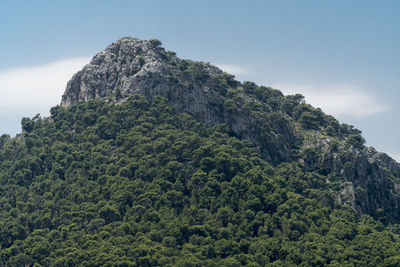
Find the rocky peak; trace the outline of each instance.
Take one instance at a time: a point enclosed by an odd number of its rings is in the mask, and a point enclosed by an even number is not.
[[[114,42],[103,51],[95,55],[90,63],[72,77],[67,86],[61,102],[61,106],[68,106],[89,100],[110,97],[115,97],[117,101],[135,94],[140,94],[150,98],[159,95],[166,97],[175,105],[178,111],[185,111],[201,119],[208,125],[213,125],[220,122],[221,115],[218,106],[224,103],[222,97],[209,89],[206,85],[200,82],[191,83],[183,69],[188,61],[181,60],[175,56],[175,53],[167,52],[160,46],[161,42],[154,39],[147,41],[143,41],[135,38],[125,37]],[[200,69],[196,72],[201,76],[210,77],[223,72],[219,69],[208,64],[197,62]]]
[[[249,82],[239,83],[230,75],[207,63],[178,59],[174,53],[165,51],[158,40],[143,41],[135,38],[128,37],[115,41],[103,51],[94,56],[90,63],[72,77],[68,83],[61,103],[63,107],[94,99],[108,98],[118,102],[134,94],[143,95],[150,99],[158,95],[165,96],[178,112],[187,112],[207,126],[213,126],[220,123],[227,123],[231,134],[248,140],[254,144],[264,159],[273,164],[291,162],[307,171],[318,172],[327,177],[327,183],[335,183],[334,192],[338,201],[352,205],[360,215],[366,213],[378,217],[383,214],[388,222],[398,222],[400,218],[400,165],[389,157],[363,145],[360,132],[339,123],[332,117],[325,115],[319,109],[314,109],[299,101],[299,96],[285,96],[279,91]],[[336,133],[330,137],[325,136],[328,128]],[[336,177],[341,177],[341,181],[335,181]]]
[[[142,88],[145,84],[145,78],[154,74],[160,75],[166,71],[166,67],[162,63],[166,56],[165,50],[160,47],[156,41],[143,41],[135,38],[125,37],[114,42],[104,50],[95,55],[88,65],[87,65],[80,71],[74,75],[67,85],[61,104],[64,106],[69,106],[81,102],[117,94],[122,96],[129,95]]]
[[[225,95],[228,89],[233,89],[241,85],[232,76],[207,63],[178,59],[173,52],[167,52],[160,46],[161,42],[157,40],[142,41],[135,38],[126,37],[116,41],[103,51],[94,56],[90,63],[72,77],[68,83],[60,105],[67,106],[94,99],[111,97],[119,101],[134,94],[143,95],[151,99],[157,95],[166,97],[176,108],[178,112],[187,112],[208,126],[214,125],[225,122],[236,135],[250,140],[256,144],[266,159],[274,163],[291,160],[290,149],[298,141],[294,132],[294,128],[279,119],[270,121],[273,129],[268,135],[269,137],[261,140],[257,131],[260,126],[260,122],[247,112],[240,109],[228,111],[225,107]],[[242,93],[239,101],[253,101]],[[270,110],[269,106],[264,103],[263,108]]]

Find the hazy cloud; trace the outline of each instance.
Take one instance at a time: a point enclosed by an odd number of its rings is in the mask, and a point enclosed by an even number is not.
[[[0,70],[0,113],[4,114],[16,111],[24,114],[29,113],[31,117],[38,113],[48,113],[49,108],[56,105],[61,102],[61,97],[68,81],[72,76],[75,73],[91,60],[85,57],[78,58],[70,58],[36,66],[16,68]]]
[[[230,74],[237,75],[248,74],[249,72],[247,69],[241,66],[233,64],[214,64],[218,67],[224,71]]]
[[[400,163],[400,153],[387,153],[388,155],[394,159],[399,163]]]
[[[281,90],[286,94],[291,94],[300,93],[304,95],[306,102],[316,107],[320,107],[325,113],[336,116],[343,116],[356,118],[360,118],[379,113],[389,108],[381,103],[380,104],[377,98],[367,92],[356,86],[350,85],[319,86],[309,85],[298,85],[292,84],[278,83],[273,85],[273,87]]]

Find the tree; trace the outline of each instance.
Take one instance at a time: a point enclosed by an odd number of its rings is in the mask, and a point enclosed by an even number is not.
[[[318,118],[315,114],[311,113],[313,112],[305,111],[300,116],[298,120],[303,127],[307,129],[317,129],[318,127]]]
[[[355,148],[361,149],[363,146],[365,142],[365,139],[359,134],[352,134],[347,137],[346,142],[347,144],[353,146]]]
[[[160,47],[162,44],[162,42],[160,40],[156,39],[151,39],[148,41],[152,46],[156,47]]]
[[[25,117],[23,117],[21,121],[22,129],[23,131],[28,132],[28,133],[32,131],[34,126],[34,121],[29,118]]]

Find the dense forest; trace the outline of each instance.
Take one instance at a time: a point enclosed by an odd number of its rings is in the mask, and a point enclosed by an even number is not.
[[[136,94],[119,103],[102,100],[94,100],[67,107],[58,106],[51,109],[51,116],[47,118],[35,117],[22,119],[22,133],[13,139],[4,134],[0,139],[0,265],[6,266],[301,266],[400,266],[400,227],[396,224],[388,224],[384,216],[360,214],[344,201],[338,201],[336,192],[340,190],[340,183],[319,169],[310,167],[302,161],[284,161],[274,164],[265,160],[256,146],[232,132],[227,124],[222,123],[209,128],[186,113],[178,112],[162,97],[147,98]],[[307,129],[317,128],[324,122],[325,134],[344,136],[349,149],[363,145],[363,139],[355,129],[338,123],[318,110],[300,102],[301,96],[284,97],[279,95],[267,101],[297,117],[297,123]],[[224,91],[232,100],[226,99],[226,109],[235,110],[237,93]],[[244,107],[257,115],[262,111],[254,100]],[[256,97],[259,88],[250,83],[243,87]],[[311,149],[307,151],[292,151],[295,156],[301,153],[316,158],[316,152]],[[272,119],[285,121],[277,111]]]
[[[240,82],[211,64],[179,59],[174,52],[164,50],[159,40],[144,41],[127,36],[115,42],[98,54],[80,71],[68,83],[60,105],[51,108],[49,117],[22,118],[22,132],[15,137],[0,136],[0,266],[400,266],[400,165],[386,155],[366,146],[360,130],[339,121],[306,103],[302,95],[284,95],[279,90],[249,82]]]

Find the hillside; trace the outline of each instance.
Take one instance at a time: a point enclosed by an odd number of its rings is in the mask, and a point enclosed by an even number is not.
[[[384,216],[388,222],[398,222],[400,218],[400,197],[399,192],[400,165],[385,154],[376,152],[373,148],[365,147],[361,132],[350,125],[340,124],[336,119],[305,103],[301,95],[284,96],[280,91],[264,86],[258,86],[251,82],[238,82],[230,75],[209,64],[179,59],[174,52],[164,51],[159,40],[143,41],[133,38],[122,38],[112,44],[93,58],[91,62],[71,79],[62,98],[62,105],[67,106],[92,99],[102,99],[112,96],[119,102],[135,93],[151,99],[158,95],[168,98],[170,104],[174,105],[178,112],[186,112],[209,127],[221,123],[226,123],[233,134],[241,139],[245,139],[255,144],[263,159],[275,165],[284,162],[298,162],[305,170],[314,170],[327,177],[326,183],[335,183],[338,191],[336,195],[340,202],[345,202],[353,207],[359,215],[368,214],[375,216]]]
[[[0,137],[0,261],[3,266],[264,266],[398,266],[400,262],[399,191],[400,165],[386,155],[365,146],[360,131],[333,118],[305,103],[301,95],[284,96],[280,91],[248,82],[238,82],[230,75],[209,64],[179,59],[173,52],[165,51],[158,40],[143,41],[132,38],[122,38],[97,55],[68,84],[60,106],[53,107],[49,118],[34,117],[22,119],[22,133],[15,138],[4,135]]]

